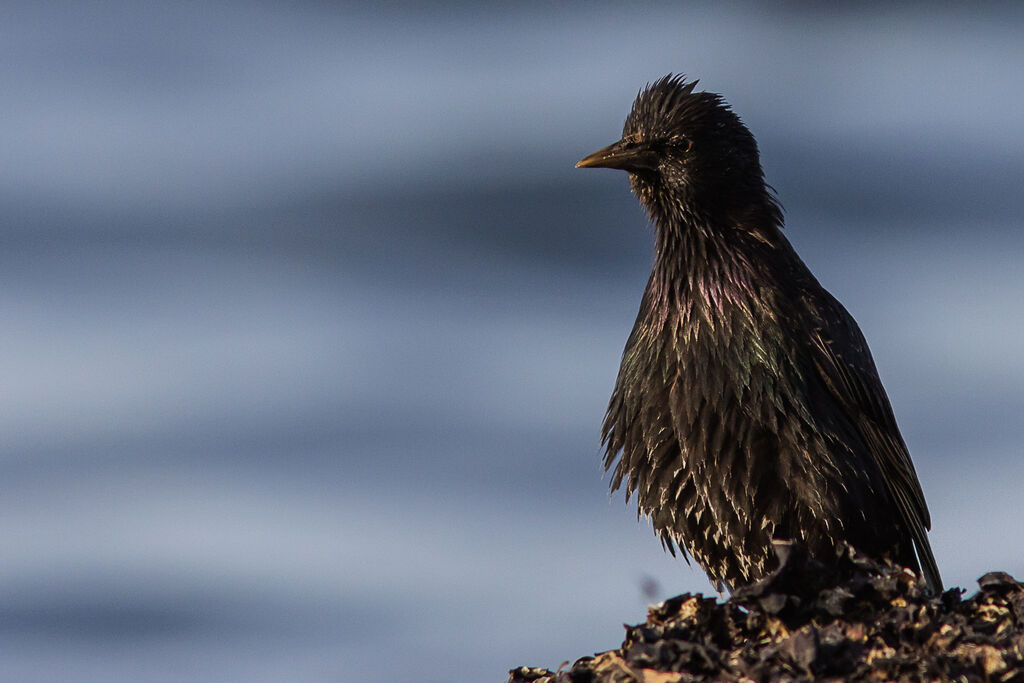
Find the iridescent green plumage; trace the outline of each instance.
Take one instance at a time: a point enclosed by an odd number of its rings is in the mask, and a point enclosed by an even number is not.
[[[781,233],[782,213],[765,183],[754,137],[717,94],[694,92],[694,84],[669,75],[641,91],[626,122],[622,140],[582,160],[578,166],[629,170],[631,186],[656,227],[655,263],[623,359],[603,427],[606,468],[613,469],[612,489],[626,483],[627,497],[636,494],[640,513],[649,515],[664,546],[691,554],[718,587],[744,585],[763,576],[775,567],[772,539],[801,541],[818,559],[829,560],[842,540],[872,556],[886,556],[922,572],[933,591],[942,587],[926,534],[931,522],[921,488],[863,336],[851,316],[814,278]]]

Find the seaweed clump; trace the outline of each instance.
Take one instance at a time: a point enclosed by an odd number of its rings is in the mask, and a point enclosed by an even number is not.
[[[1024,682],[1024,585],[1006,573],[992,572],[979,578],[979,591],[967,599],[958,587],[933,596],[915,573],[889,562],[877,562],[846,548],[832,567],[810,558],[801,547],[779,544],[780,566],[773,574],[750,586],[739,589],[726,601],[687,593],[650,607],[645,624],[626,626],[626,636],[621,648],[581,658],[556,670],[522,667],[510,671],[509,683],[683,683],[695,681],[877,680],[947,680]]]

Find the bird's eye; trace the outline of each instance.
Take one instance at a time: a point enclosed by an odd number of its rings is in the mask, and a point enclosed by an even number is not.
[[[679,136],[672,139],[672,145],[684,153],[688,152],[692,149],[693,143],[689,138],[683,136]]]

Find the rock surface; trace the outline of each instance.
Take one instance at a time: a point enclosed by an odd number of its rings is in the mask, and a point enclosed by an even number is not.
[[[679,683],[693,681],[899,680],[918,681],[944,680],[1024,682],[1024,586],[1006,573],[992,572],[979,579],[980,591],[965,601],[962,589],[953,588],[936,597],[928,594],[918,576],[893,564],[876,562],[847,549],[833,568],[810,559],[799,547],[780,546],[780,568],[761,582],[736,591],[725,603],[700,595],[684,594],[649,608],[646,624],[626,627],[626,638],[620,648],[581,659],[554,672],[546,669],[523,667],[511,670],[508,683]]]

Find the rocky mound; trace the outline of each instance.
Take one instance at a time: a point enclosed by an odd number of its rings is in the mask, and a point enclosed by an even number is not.
[[[979,578],[980,591],[965,601],[962,589],[951,589],[938,596],[930,596],[918,576],[893,564],[876,562],[847,549],[833,568],[812,560],[799,547],[780,546],[780,568],[765,580],[735,592],[729,600],[720,603],[716,599],[687,593],[651,607],[645,624],[626,627],[626,638],[619,649],[585,657],[557,671],[525,667],[511,670],[509,683],[671,683],[695,681],[904,680],[1024,681],[1024,586],[1006,573],[994,572]]]

